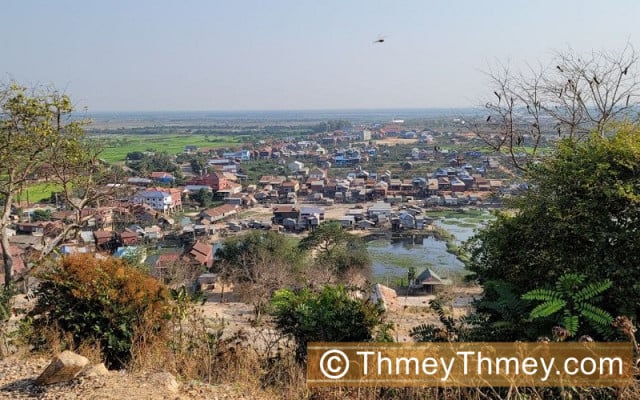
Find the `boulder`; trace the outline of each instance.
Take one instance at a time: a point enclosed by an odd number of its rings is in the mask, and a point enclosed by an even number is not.
[[[160,387],[164,387],[171,392],[176,393],[179,391],[179,384],[171,373],[165,372],[156,373],[148,374],[146,378],[148,383],[154,386]]]
[[[36,384],[41,385],[45,385],[62,382],[66,382],[74,379],[83,368],[89,364],[89,360],[85,357],[70,351],[64,351],[53,358],[49,365],[45,369],[36,380]]]
[[[83,369],[79,375],[79,376],[83,377],[92,378],[108,375],[109,373],[108,369],[105,367],[104,363],[99,363],[87,367]]]

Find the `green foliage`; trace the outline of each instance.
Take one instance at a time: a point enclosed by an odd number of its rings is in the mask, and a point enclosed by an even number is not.
[[[37,209],[33,211],[31,218],[32,221],[47,221],[51,220],[52,213],[50,209]]]
[[[212,192],[207,190],[203,188],[197,192],[190,194],[190,198],[198,203],[200,207],[205,208],[209,208],[211,205],[213,201]]]
[[[412,328],[409,335],[417,342],[450,342],[459,341],[463,342],[468,341],[490,341],[490,333],[483,329],[487,325],[486,316],[479,314],[474,314],[456,319],[446,313],[443,307],[439,301],[435,300],[430,303],[430,307],[438,316],[440,326],[432,324],[421,324]]]
[[[287,265],[292,272],[302,267],[303,255],[297,247],[296,242],[278,232],[259,230],[252,230],[244,234],[227,238],[217,250],[215,255],[223,269],[223,274],[240,282],[245,281],[257,281],[260,277],[257,273],[258,267],[262,265],[271,266],[278,266]]]
[[[530,312],[530,318],[535,319],[549,317],[555,314],[560,313],[558,323],[568,332],[569,336],[576,336],[581,326],[579,317],[582,317],[598,332],[604,336],[609,336],[613,333],[612,328],[613,317],[606,311],[590,302],[598,301],[598,297],[612,286],[612,282],[607,280],[585,284],[586,275],[575,273],[568,273],[561,276],[557,281],[554,289],[535,289],[522,295],[523,300],[538,301],[542,302]]]
[[[42,333],[52,329],[59,329],[62,337],[70,333],[72,342],[66,344],[74,348],[87,341],[95,341],[100,343],[108,366],[112,368],[121,368],[130,361],[132,343],[137,332],[144,330],[150,336],[145,339],[150,341],[166,327],[170,312],[168,292],[159,282],[142,272],[128,266],[124,261],[111,258],[98,259],[90,255],[75,255],[66,257],[40,274],[41,283],[37,290],[38,301],[34,309],[30,312],[29,317],[33,319],[34,345],[45,345]]]
[[[272,302],[277,328],[285,334],[292,336],[296,342],[296,355],[299,361],[306,359],[307,342],[356,342],[377,340],[382,341],[390,341],[390,326],[384,322],[383,315],[384,311],[380,306],[369,301],[354,297],[352,292],[343,286],[331,286],[327,285],[317,293],[308,288],[297,291],[286,289],[279,290],[274,294]]]
[[[172,157],[166,152],[157,152],[149,155],[139,152],[127,153],[128,162],[129,160],[128,166],[141,173],[145,174],[156,171],[160,171],[172,173],[179,173],[179,168],[173,161]],[[138,158],[138,154],[142,154],[142,158]],[[135,158],[129,158],[129,156],[133,156]]]
[[[301,280],[301,270],[304,260],[304,253],[299,250],[295,242],[282,234],[272,231],[262,231],[254,230],[245,234],[227,238],[216,252],[216,257],[220,261],[216,263],[224,280],[233,282],[241,294],[241,299],[253,305],[255,316],[254,323],[259,324],[263,313],[267,310],[271,296],[278,289],[296,284]]]
[[[520,295],[532,290],[543,288],[568,273],[578,273],[584,275],[585,282],[601,282],[607,279],[612,281],[611,289],[603,294],[602,308],[613,315],[629,315],[635,320],[640,314],[640,303],[636,302],[640,295],[640,268],[640,231],[636,227],[640,221],[640,127],[623,125],[617,127],[617,132],[609,137],[593,136],[582,142],[563,140],[553,156],[532,167],[528,174],[529,190],[511,204],[516,212],[502,213],[466,245],[471,258],[468,268],[475,272],[482,281],[503,281],[512,285]]]
[[[0,87],[0,197],[4,199],[4,205],[0,210],[0,244],[3,250],[3,261],[5,273],[5,285],[9,286],[12,282],[13,270],[13,259],[9,251],[7,232],[10,210],[17,194],[24,188],[33,174],[38,174],[45,165],[54,162],[62,156],[71,164],[75,163],[75,158],[79,153],[62,153],[59,149],[73,147],[81,141],[84,136],[83,126],[85,122],[81,120],[68,118],[74,109],[70,98],[53,90],[39,88],[30,91],[14,82],[9,85]]]
[[[499,281],[489,281],[484,284],[484,294],[482,298],[475,302],[476,312],[484,317],[485,321],[482,325],[477,327],[482,341],[510,341],[526,339],[535,339],[537,336],[537,327],[533,324],[527,318],[531,308],[527,301],[523,300],[515,287],[507,283]]]
[[[315,261],[316,263],[325,267],[340,276],[350,269],[363,271],[371,265],[371,258],[363,240],[345,231],[337,221],[328,221],[321,224],[300,241],[299,246],[302,250],[316,250]]]

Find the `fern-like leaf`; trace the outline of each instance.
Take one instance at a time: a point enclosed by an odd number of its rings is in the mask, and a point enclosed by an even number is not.
[[[573,292],[575,287],[581,285],[584,281],[586,279],[585,275],[577,273],[566,273],[559,277],[556,283],[556,288],[558,292],[570,293]]]
[[[573,295],[574,301],[579,303],[597,296],[602,293],[608,289],[612,286],[612,281],[608,279],[602,282],[598,282],[589,284],[583,288]]]
[[[582,316],[595,325],[605,327],[610,325],[613,321],[613,317],[606,311],[602,309],[591,304],[582,304],[579,311]]]
[[[549,301],[557,300],[559,296],[558,297],[558,293],[552,290],[544,289],[534,289],[522,295],[522,299],[526,300]]]
[[[573,316],[569,315],[570,316],[565,316],[562,321],[563,321],[563,325],[565,329],[569,332],[571,336],[573,336],[577,333],[579,325],[579,317],[576,315]]]
[[[559,299],[552,299],[554,300],[547,301],[537,306],[531,311],[530,316],[532,319],[549,316],[563,309],[566,305],[566,301]]]

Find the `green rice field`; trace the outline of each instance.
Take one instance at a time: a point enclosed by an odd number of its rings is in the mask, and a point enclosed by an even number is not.
[[[185,146],[192,145],[202,148],[209,148],[232,147],[238,146],[245,142],[246,137],[236,136],[215,136],[193,135],[178,134],[138,135],[117,135],[92,136],[88,137],[104,149],[100,157],[108,162],[113,163],[121,162],[125,161],[127,153],[138,151],[143,151],[166,152],[170,154],[175,154],[182,153]]]
[[[37,202],[51,198],[51,192],[59,191],[63,188],[61,186],[53,183],[45,183],[38,183],[30,185],[15,197],[17,201],[27,201],[27,200],[31,203]]]

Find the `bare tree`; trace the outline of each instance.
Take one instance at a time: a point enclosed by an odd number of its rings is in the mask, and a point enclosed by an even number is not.
[[[539,150],[545,141],[560,138],[579,140],[591,133],[606,135],[611,122],[627,119],[636,120],[637,116],[632,113],[640,98],[638,75],[638,56],[632,45],[627,45],[621,52],[615,53],[604,51],[594,52],[584,57],[571,50],[556,53],[550,66],[531,67],[525,72],[513,72],[508,66],[502,65],[487,73],[494,91],[483,105],[489,115],[482,121],[475,124],[474,129],[479,138],[496,151],[506,151],[517,169],[526,170],[530,162],[539,156]]]
[[[13,269],[13,257],[10,253],[7,229],[11,222],[10,217],[16,196],[30,181],[35,173],[49,162],[55,154],[55,149],[63,143],[76,143],[82,135],[82,121],[67,119],[73,110],[69,97],[50,88],[37,88],[30,90],[15,83],[0,87],[0,197],[4,203],[0,214],[0,245],[4,267],[5,287],[12,283]]]
[[[121,179],[115,170],[101,161],[99,157],[101,150],[95,143],[83,140],[64,141],[56,145],[49,161],[52,173],[51,179],[62,187],[60,196],[66,207],[74,212],[74,219],[72,223],[66,224],[63,230],[54,238],[47,242],[41,253],[41,259],[49,255],[61,242],[74,235],[82,228],[83,224],[94,216],[88,213],[83,214],[83,210],[92,207],[98,207],[101,201],[111,197],[115,190],[107,185],[117,182]]]

